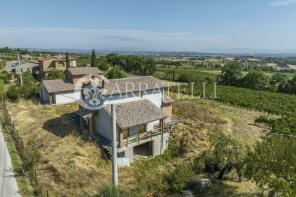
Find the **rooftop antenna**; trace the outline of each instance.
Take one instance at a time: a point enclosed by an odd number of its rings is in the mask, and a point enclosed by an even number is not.
[[[20,63],[20,58],[18,53],[18,71],[20,76],[21,86],[23,86],[22,72],[21,70]]]
[[[118,184],[118,171],[117,166],[117,141],[116,136],[117,138],[116,125],[116,108],[115,104],[111,104],[112,122],[112,182],[117,188]]]

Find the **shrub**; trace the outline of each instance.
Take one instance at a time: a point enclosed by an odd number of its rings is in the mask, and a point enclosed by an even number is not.
[[[98,190],[97,195],[96,193],[95,197],[126,197],[131,196],[131,195],[119,190],[116,186],[112,185],[105,185],[101,186]]]
[[[265,115],[261,115],[254,121],[257,123],[263,123],[270,124],[274,122],[274,121],[275,120],[270,117]]]
[[[5,85],[6,84],[8,83],[11,76],[11,74],[10,74],[6,71],[2,71],[0,74],[0,79],[4,81]]]
[[[204,160],[203,160],[199,158],[198,158],[194,160],[193,166],[192,168],[195,174],[199,174],[203,172],[205,168],[205,164]]]
[[[3,98],[5,93],[5,88],[4,90],[5,86],[4,88],[4,82],[1,78],[0,80],[0,97]]]
[[[167,184],[168,190],[168,192],[173,193],[177,193],[181,192],[185,185],[188,180],[194,175],[192,170],[192,166],[191,165],[181,164],[182,165],[177,165],[173,170],[169,171],[169,173],[164,176],[164,179]]]
[[[62,79],[64,79],[64,75],[63,72],[57,71],[51,71],[53,72],[49,72],[47,76],[44,78],[47,80]]]
[[[15,85],[13,85],[9,87],[7,93],[8,100],[9,99],[12,101],[18,101],[18,100],[20,96],[20,89]]]

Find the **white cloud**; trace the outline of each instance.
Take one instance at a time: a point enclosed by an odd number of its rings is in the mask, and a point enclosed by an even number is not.
[[[274,1],[269,4],[271,7],[276,7],[287,6],[291,5],[296,4],[296,0],[276,0],[278,1]]]
[[[91,29],[69,28],[32,28],[10,27],[0,27],[0,46],[22,47],[35,48],[86,48],[109,49],[157,50],[194,50],[205,47],[213,47],[226,40],[228,40],[225,37],[217,35],[200,35],[190,32],[160,32],[135,30],[117,29]]]

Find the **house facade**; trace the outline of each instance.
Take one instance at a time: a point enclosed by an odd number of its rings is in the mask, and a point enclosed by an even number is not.
[[[152,76],[137,77],[120,79],[104,80],[99,71],[92,71],[95,80],[101,80],[99,88],[104,98],[104,105],[98,109],[89,109],[81,106],[77,112],[80,118],[80,126],[81,130],[84,135],[91,136],[97,139],[99,144],[111,155],[112,127],[111,104],[115,104],[116,110],[116,129],[118,152],[118,158],[122,157],[128,159],[131,164],[135,155],[155,156],[161,154],[168,148],[170,130],[166,127],[170,124],[172,115],[172,106],[173,100],[169,97],[165,96],[164,92],[166,85]],[[77,101],[83,97],[83,91],[74,91],[73,86],[78,82],[81,77],[80,72],[74,69],[69,69],[65,73],[67,81],[46,80],[42,82],[41,91],[48,92],[52,92],[52,98],[50,103],[63,104],[66,100],[74,102]],[[64,98],[62,103],[60,98],[61,94],[65,97],[71,97],[71,99]]]
[[[40,71],[44,77],[45,76],[48,75],[46,74],[52,71],[65,71],[66,69],[66,59],[63,57],[59,57],[53,57],[43,58],[39,60]],[[76,60],[70,58],[69,61],[70,67],[76,67]]]
[[[40,86],[40,98],[42,103],[47,104],[63,104],[72,103],[77,101],[80,99],[81,93],[79,90],[75,90],[75,85],[79,79],[83,76],[88,75],[90,74],[98,77],[101,76],[102,72],[98,68],[94,67],[83,67],[79,68],[70,68],[66,69],[65,74],[65,79],[47,80],[42,80]]]

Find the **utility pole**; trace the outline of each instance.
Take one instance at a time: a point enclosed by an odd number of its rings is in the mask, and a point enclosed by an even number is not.
[[[117,138],[116,125],[116,108],[115,104],[111,104],[112,122],[112,181],[114,185],[114,186],[118,186],[118,180],[117,157],[117,141],[116,136]]]
[[[20,78],[21,84],[21,88],[23,85],[22,73],[21,69],[20,64],[20,58],[18,53],[18,65]]]
[[[215,82],[213,83],[214,87],[214,99],[218,98],[217,97],[217,91],[216,93],[217,83]]]

